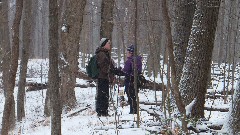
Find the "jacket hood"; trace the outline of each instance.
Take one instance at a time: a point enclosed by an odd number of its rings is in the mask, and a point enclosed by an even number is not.
[[[108,52],[110,51],[102,47],[98,47],[95,52],[95,54],[96,54],[102,51],[103,52]]]

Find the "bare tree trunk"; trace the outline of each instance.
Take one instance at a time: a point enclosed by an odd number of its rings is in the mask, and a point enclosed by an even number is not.
[[[46,117],[50,117],[50,113],[52,106],[51,108],[50,97],[50,90],[47,89],[46,94],[44,109],[44,114]],[[59,16],[58,22],[58,26],[62,26],[61,25],[63,22],[63,13],[65,8],[64,7],[66,6],[65,3],[66,0],[58,0],[59,6],[59,8],[58,13],[59,11],[58,18]],[[59,35],[58,38],[60,44],[62,42],[60,34],[61,30],[59,27],[58,32]],[[49,5],[49,2],[48,3]],[[61,107],[61,104],[60,105]]]
[[[126,17],[128,22],[127,24],[126,33],[127,36],[126,37],[127,42],[126,40],[126,43],[128,45],[132,44],[136,44],[135,41],[135,35],[134,30],[136,26],[135,25],[135,11],[134,13],[135,8],[134,1],[128,1],[128,12],[127,10],[128,16]]]
[[[193,25],[192,30],[189,41],[189,45],[187,49],[185,61],[183,69],[183,73],[179,85],[180,90],[182,93],[183,100],[186,106],[187,105],[192,102],[195,97],[195,104],[191,111],[191,117],[202,118],[204,117],[204,112],[205,96],[207,88],[209,74],[211,66],[212,50],[213,50],[215,34],[217,23],[219,8],[220,4],[220,0],[216,1],[217,0],[197,0],[197,8],[195,12]]]
[[[66,0],[64,16],[63,19],[65,24],[68,26],[69,30],[65,33],[62,32],[61,37],[62,43],[60,48],[61,54],[60,56],[61,62],[61,92],[62,105],[65,106],[74,107],[76,102],[75,91],[74,92],[76,81],[76,77],[78,70],[78,63],[79,49],[79,45],[80,33],[82,29],[84,8],[86,4],[86,0]]]
[[[16,74],[18,66],[19,50],[19,28],[22,14],[23,4],[23,0],[20,0],[16,1],[16,11],[12,29],[13,30],[12,43],[13,43],[12,48],[11,59],[10,64],[10,68],[9,72],[10,72],[8,80],[8,84],[6,94],[4,109],[3,113],[2,124],[2,129],[1,134],[3,135],[7,135],[9,130],[14,127],[15,115],[15,106],[13,93],[14,91]]]
[[[165,21],[166,30],[168,42],[168,46],[167,46],[169,57],[169,62],[171,66],[171,80],[173,89],[171,89],[172,91],[172,93],[176,101],[176,106],[177,104],[178,109],[183,116],[182,123],[182,128],[185,133],[187,132],[187,122],[185,121],[186,119],[186,114],[185,105],[183,103],[180,92],[178,87],[178,83],[176,79],[176,70],[174,58],[173,51],[173,45],[171,33],[170,20],[168,13],[167,0],[163,0],[162,3],[163,17]]]
[[[195,11],[195,4],[196,6],[195,0],[190,0],[192,1],[186,0],[177,0],[179,1],[173,0],[174,1],[173,14],[174,12],[173,19],[173,34],[174,54],[174,58],[176,65],[176,75],[177,82],[179,82],[181,77],[182,72],[182,68],[184,64],[185,56],[189,38],[191,32],[191,28],[193,20],[193,16]]]
[[[234,93],[233,97],[232,104],[229,115],[229,121],[225,124],[227,124],[229,129],[226,131],[231,131],[230,134],[239,134],[240,132],[240,123],[239,125],[240,121],[240,80],[238,83],[238,87]]]
[[[48,91],[50,92],[51,110],[51,135],[61,135],[61,110],[60,102],[59,83],[59,79],[58,60],[59,47],[58,44],[58,19],[58,5],[57,0],[53,0],[49,1],[49,86]]]
[[[113,14],[114,0],[102,0],[101,13],[101,20],[100,35],[101,39],[103,37],[110,38],[108,39],[112,40],[113,22]]]
[[[216,53],[213,53],[213,61],[217,62],[219,66],[222,63],[223,59],[222,60],[223,56],[221,56],[225,53],[223,53],[224,47],[223,48],[224,44],[224,28],[226,27],[224,23],[225,22],[224,20],[226,15],[225,10],[226,10],[225,7],[225,0],[222,0],[221,4],[220,5],[219,13],[218,18],[218,22],[216,30],[215,42],[213,43],[215,43],[213,51],[214,51],[215,49]]]
[[[17,120],[20,121],[21,121],[23,117],[25,117],[24,103],[25,91],[26,77],[28,60],[29,58],[29,48],[31,40],[31,36],[32,28],[31,26],[32,22],[31,23],[32,17],[32,4],[31,0],[25,0],[23,4],[24,6],[23,22],[23,44],[21,61],[20,66],[20,75],[18,84],[18,88],[17,105]]]
[[[3,78],[4,78],[3,80],[4,94],[6,97],[6,93],[8,81],[9,72],[8,72],[10,67],[9,63],[11,55],[10,38],[9,26],[8,22],[8,2],[7,0],[3,0],[1,6],[2,4],[2,13],[0,17],[2,21],[1,20],[2,32],[2,39],[1,43],[2,53],[2,62]]]
[[[2,61],[3,55],[2,56],[3,52],[3,49],[2,51],[3,47],[3,30],[4,28],[3,23],[4,19],[3,15],[4,13],[3,8],[2,4],[3,5],[0,1],[0,58]],[[2,62],[0,62],[0,73],[2,70],[2,64],[1,66]]]
[[[136,99],[137,105],[137,125],[138,129],[140,125],[139,121],[140,122],[139,104],[138,88],[137,83],[138,74],[137,67],[137,56],[136,58],[138,50],[137,43],[137,27],[138,29],[137,25],[138,21],[137,23],[138,15],[138,0],[136,0],[134,1],[135,7],[135,18],[134,16],[135,27],[134,31],[135,39],[134,37],[135,41],[134,56],[135,56],[134,59],[134,87]]]
[[[46,117],[50,117],[50,110],[51,106],[50,101],[50,92],[48,89],[46,92],[45,104],[44,107],[44,114]]]
[[[143,33],[147,33],[147,43],[149,46],[149,50],[150,54],[147,63],[148,71],[153,71],[153,76],[156,77],[160,71],[160,53],[161,45],[159,45],[159,41],[158,40],[160,36],[160,32],[159,29],[161,29],[159,25],[162,25],[157,21],[158,22],[154,21],[159,19],[157,18],[153,18],[156,17],[156,11],[154,11],[157,6],[158,9],[160,5],[159,1],[147,1],[143,4],[146,4],[144,12],[145,12],[145,16],[146,20],[145,19],[146,24],[143,26],[146,28],[146,32]],[[148,72],[148,75],[151,76],[151,72]],[[139,44],[138,45],[139,47]]]
[[[225,53],[227,54],[226,57],[227,59],[225,64],[229,63],[228,64],[228,68],[224,67],[229,70],[227,70],[227,84],[225,88],[224,86],[224,91],[223,91],[225,96],[224,97],[224,103],[227,103],[227,99],[229,91],[228,87],[230,82],[231,75],[228,73],[232,72],[230,70],[230,66],[232,66],[232,70],[233,70],[235,65],[229,65],[234,62],[233,61],[235,56],[234,50],[235,52],[236,48],[234,48],[234,46],[236,42],[236,38],[238,29],[237,30],[238,25],[238,21],[239,17],[235,15],[238,14],[237,8],[238,10],[239,6],[239,1],[237,0],[232,0],[230,4],[229,24],[228,31],[228,42],[226,44],[227,49],[225,50],[229,51]]]

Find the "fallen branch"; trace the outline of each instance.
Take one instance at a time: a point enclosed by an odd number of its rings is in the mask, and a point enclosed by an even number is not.
[[[154,105],[158,106],[162,105],[161,102],[156,102],[158,103],[154,102],[139,102],[140,104],[149,105]]]
[[[227,112],[229,111],[229,108],[216,108],[204,107],[204,110],[210,111],[214,111]]]
[[[155,112],[156,111],[150,112],[149,110],[143,109],[140,108],[140,111],[144,111],[148,113],[150,115],[156,118],[157,121],[160,121],[161,120],[160,116],[161,117],[160,115]]]
[[[211,125],[207,127],[214,130],[221,130],[223,126],[224,125]]]
[[[36,91],[41,90],[49,88],[48,87],[47,83],[39,83],[33,82],[29,82],[25,85],[27,86],[27,91],[26,89],[27,92],[32,91]],[[85,88],[92,87],[96,87],[93,83],[89,83],[87,84],[76,84],[75,87]]]
[[[26,86],[28,86],[27,91],[26,89],[27,93],[29,91],[34,91],[38,90],[47,89],[48,85],[45,83],[40,83],[32,82],[28,82],[27,81]]]
[[[92,107],[89,106],[91,105],[88,105],[84,108],[79,110],[68,115],[67,118],[70,117],[77,116],[77,114],[86,110]]]
[[[222,98],[226,97],[224,95],[220,95],[218,94],[214,95],[210,94],[206,94],[205,98],[207,99],[208,98],[213,99]]]

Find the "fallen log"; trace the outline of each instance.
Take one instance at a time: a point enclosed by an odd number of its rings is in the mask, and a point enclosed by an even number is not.
[[[91,87],[95,87],[97,86],[93,83],[91,83],[97,80],[91,78],[86,75],[87,74],[81,71],[79,71],[76,75],[76,77],[82,79],[87,80],[88,84],[76,84],[75,88],[76,87],[84,88]],[[25,85],[28,86],[27,91],[26,89],[27,93],[29,91],[35,91],[45,89],[47,89],[48,85],[47,83],[45,83],[29,82]],[[162,91],[162,85],[163,85],[162,83],[158,83],[147,80],[145,80],[145,82],[142,88],[141,86],[141,89],[149,89],[154,90],[154,84],[156,87],[156,91]],[[120,78],[119,82],[118,82],[120,86],[124,87],[124,77],[122,78]],[[166,87],[164,84],[164,89],[166,89]]]
[[[149,105],[154,105],[159,106],[163,104],[160,102],[155,103],[157,102],[139,102],[140,104]]]
[[[28,92],[29,91],[34,91],[38,90],[47,89],[48,86],[47,83],[43,83],[31,82],[27,82],[26,85],[28,87],[26,91]]]
[[[204,110],[210,111],[214,111],[227,112],[229,111],[229,108],[214,108],[208,107],[204,107]]]
[[[156,91],[162,91],[162,85],[163,85],[165,86],[163,86],[165,90],[166,88],[166,87],[164,84],[160,83],[153,82],[149,80],[145,80],[145,82],[142,88],[140,89],[149,89],[154,90],[154,84],[156,88]],[[88,81],[91,85],[91,82],[95,81],[97,81],[87,76],[87,74],[85,72],[79,71],[76,76],[76,77],[81,79],[90,80]],[[122,86],[124,86],[124,77],[121,77],[119,81],[119,85]]]
[[[229,90],[227,91],[221,90],[223,91],[213,92],[209,92],[206,94],[213,95],[233,95],[233,90]]]
[[[224,125],[208,125],[210,126],[206,126],[209,128],[215,130],[221,130],[223,126]]]
[[[226,97],[224,95],[220,95],[218,94],[214,95],[210,94],[206,94],[205,98],[207,99],[208,98],[213,99],[222,98]]]
[[[25,85],[27,86],[27,91],[26,89],[27,92],[32,91],[34,91],[46,89],[48,88],[48,84],[46,83],[41,83],[33,82],[29,82]],[[75,87],[85,88],[92,87],[96,87],[94,84],[90,83],[88,84],[76,84]]]

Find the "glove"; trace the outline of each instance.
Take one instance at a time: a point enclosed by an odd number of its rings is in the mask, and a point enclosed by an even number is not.
[[[111,71],[114,75],[121,76],[122,76],[123,72],[121,67],[116,68],[116,67],[111,70]]]
[[[120,76],[124,76],[125,75],[123,71],[122,72],[122,67],[118,67],[117,70],[117,75]]]
[[[122,70],[122,67],[118,67],[117,70],[120,71]]]

